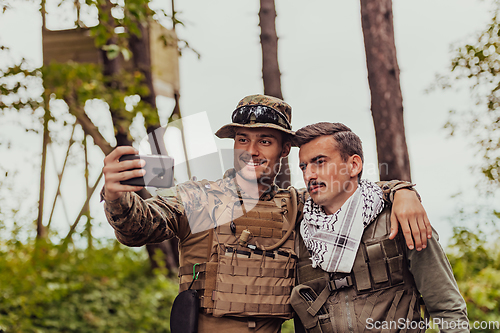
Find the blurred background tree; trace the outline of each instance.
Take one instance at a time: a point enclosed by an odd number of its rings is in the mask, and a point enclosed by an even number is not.
[[[0,298],[0,332],[165,332],[169,330],[169,310],[178,288],[176,279],[167,279],[178,267],[177,245],[170,242],[148,246],[147,254],[120,246],[116,241],[104,242],[93,237],[89,201],[95,193],[103,173],[95,178],[90,173],[89,151],[95,145],[105,154],[110,153],[114,146],[132,144],[131,125],[139,120],[149,134],[159,131],[162,136],[156,100],[158,94],[174,98],[175,106],[170,115],[170,121],[180,119],[177,55],[189,44],[177,38],[174,31],[163,28],[159,21],[168,19],[178,24],[172,2],[172,15],[160,9],[152,9],[148,0],[111,1],[107,0],[59,1],[60,6],[68,3],[74,6],[76,17],[73,28],[57,31],[47,30],[45,1],[26,1],[40,5],[44,46],[44,65],[36,69],[24,59],[0,70],[0,115],[17,113],[20,119],[30,119],[31,123],[25,127],[26,131],[41,132],[43,138],[41,159],[39,197],[35,239],[31,238],[32,233],[22,222],[27,217],[18,213],[22,198],[9,210],[5,206],[0,212]],[[65,236],[52,229],[56,202],[65,208],[64,201],[72,198],[61,194],[61,186],[67,165],[74,159],[75,149],[84,156],[85,199],[78,215]],[[48,153],[52,143],[65,144],[67,148],[62,168],[57,170],[58,184],[54,200],[47,205],[46,190],[46,169]],[[89,111],[95,101],[105,104],[114,129],[115,142],[108,141],[94,122]],[[5,170],[5,179],[0,182],[2,203],[15,186]],[[87,238],[87,246],[77,245],[73,240],[77,225],[83,221],[87,223],[80,236]],[[95,13],[99,24],[87,27],[80,12]],[[5,12],[15,7],[16,3],[3,1],[0,9]],[[152,152],[167,153],[163,144],[152,146]],[[9,49],[0,45],[0,52],[3,59],[9,58]],[[68,142],[61,138],[68,130],[72,133]],[[52,204],[51,214],[44,214],[44,208]],[[6,234],[5,220],[13,223]],[[173,67],[169,73],[165,66],[170,62]],[[139,193],[143,197],[151,196],[144,190]],[[158,68],[168,76],[158,73]]]
[[[410,163],[406,141],[403,111],[403,101],[400,83],[400,71],[397,59],[394,31],[392,0],[361,0],[361,18],[364,41],[369,84],[371,95],[371,110],[375,131],[377,146],[377,153],[380,180],[391,180],[395,179],[411,181]]]
[[[500,1],[493,1],[494,7],[491,13],[491,22],[468,42],[455,44],[449,73],[438,75],[432,88],[453,89],[469,89],[476,106],[470,109],[450,110],[448,122],[444,125],[450,136],[465,135],[471,138],[478,155],[482,157],[482,163],[474,168],[484,176],[480,186],[470,191],[477,191],[483,200],[495,194],[500,187],[500,9]],[[500,237],[499,229],[500,207],[497,201],[493,207],[485,205],[474,206],[467,202],[459,201],[457,215],[453,217],[454,231],[448,252],[448,256],[461,291],[467,303],[470,321],[500,322],[500,248],[497,241]],[[484,329],[472,329],[471,332],[498,332],[498,326]],[[475,220],[475,227],[465,227]]]
[[[32,70],[25,61],[3,70],[0,77],[0,109],[29,113],[43,124],[43,141],[37,226],[37,239],[45,239],[48,234],[57,200],[62,201],[60,188],[70,148],[75,141],[72,134],[63,167],[59,174],[59,184],[48,221],[44,221],[46,160],[48,144],[57,138],[59,132],[49,129],[63,117],[62,127],[76,127],[85,133],[79,143],[83,148],[85,155],[86,200],[79,215],[72,224],[69,233],[62,239],[64,247],[68,244],[77,225],[84,217],[87,221],[85,231],[88,242],[88,248],[92,246],[92,226],[88,203],[99,183],[102,174],[91,185],[89,177],[87,146],[88,138],[106,155],[113,149],[114,144],[107,141],[89,116],[87,110],[89,101],[100,100],[107,104],[115,134],[116,146],[133,144],[129,129],[139,113],[148,134],[156,133],[163,138],[163,129],[160,125],[156,100],[158,94],[174,98],[176,103],[169,119],[175,120],[180,118],[179,100],[178,55],[181,51],[174,30],[164,29],[158,21],[167,18],[178,24],[172,2],[172,14],[168,15],[163,9],[151,9],[150,0],[126,1],[74,1],[61,1],[59,5],[70,2],[74,5],[76,16],[73,28],[59,31],[51,31],[46,28],[46,2],[41,0],[40,7],[44,48],[44,66]],[[153,259],[155,250],[160,249],[165,255],[164,262],[171,271],[177,268],[177,245],[175,240],[147,247],[153,267],[157,265]],[[98,24],[91,27],[86,26],[80,12],[97,12]],[[54,115],[50,107],[58,101],[63,101],[67,109],[67,115]],[[167,154],[163,140],[157,140],[159,146],[152,144],[152,151]],[[137,193],[146,199],[151,195],[145,189]],[[31,94],[37,85],[41,95]],[[5,3],[4,11],[10,7]],[[2,52],[8,51],[3,47]],[[184,41],[184,48],[188,47]]]

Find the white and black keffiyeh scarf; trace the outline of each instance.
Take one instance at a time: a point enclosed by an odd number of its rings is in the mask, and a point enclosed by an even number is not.
[[[351,271],[360,242],[365,227],[371,223],[384,208],[383,193],[379,186],[367,180],[361,180],[356,191],[342,206],[338,211],[331,215],[327,215],[321,207],[308,198],[305,203],[303,220],[300,227],[300,232],[306,247],[311,252],[312,267],[319,267],[328,272],[340,272],[347,273]]]

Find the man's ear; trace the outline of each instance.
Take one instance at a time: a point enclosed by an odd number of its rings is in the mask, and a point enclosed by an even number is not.
[[[357,178],[359,173],[362,171],[363,167],[363,163],[361,158],[359,155],[355,154],[350,157],[351,164],[351,168],[350,177],[355,177]]]
[[[291,148],[291,142],[289,141],[285,143],[284,144],[282,148],[281,157],[283,158],[289,155]]]

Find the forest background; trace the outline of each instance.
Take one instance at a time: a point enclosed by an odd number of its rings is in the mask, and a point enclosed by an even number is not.
[[[405,126],[413,180],[422,196],[432,224],[439,232],[468,305],[471,320],[499,320],[499,252],[495,245],[498,202],[495,198],[498,176],[497,142],[494,135],[498,117],[494,100],[489,106],[488,93],[492,90],[487,81],[473,91],[467,89],[475,80],[453,80],[462,67],[486,63],[489,56],[477,57],[478,49],[474,49],[472,59],[459,63],[459,47],[476,44],[480,31],[485,31],[495,14],[496,2],[480,1],[422,1],[417,5],[395,0],[393,4],[396,42],[405,112]],[[42,141],[41,112],[32,117],[7,107],[2,109],[0,127],[1,168],[0,211],[2,249],[0,263],[0,328],[8,332],[167,331],[169,307],[176,292],[176,281],[160,268],[152,274],[145,251],[135,251],[116,244],[95,194],[90,202],[89,223],[79,223],[69,247],[60,248],[85,199],[83,144],[73,146],[66,179],[61,190],[67,208],[58,205],[47,243],[41,252],[34,249]],[[370,112],[370,96],[358,3],[317,1],[306,6],[298,1],[276,2],[282,89],[285,100],[293,106],[293,128],[319,121],[340,121],[351,127],[363,140],[368,165],[377,166],[375,137]],[[209,120],[211,132],[226,123],[237,101],[245,95],[263,92],[257,2],[242,4],[228,1],[215,4],[201,1],[186,3],[179,1],[176,5],[179,21],[176,33],[197,51],[184,48],[180,62],[180,108],[183,116],[194,115]],[[0,17],[0,45],[10,48],[1,50],[0,66],[4,70],[26,58],[26,69],[41,67],[41,19],[38,2],[4,1],[6,10]],[[46,197],[52,199],[58,186],[55,171],[60,169],[71,130],[54,122],[55,135],[47,164]],[[76,17],[70,14],[73,1],[65,1],[59,9],[52,3],[52,15],[47,17],[47,26],[52,29],[72,28]],[[110,119],[99,119],[99,105],[91,105],[84,110],[97,122],[104,137],[114,145],[114,134]],[[102,167],[103,153],[89,143],[89,178],[96,180]],[[167,119],[174,105],[173,100],[158,98],[160,121]],[[290,157],[292,184],[302,187],[295,152]],[[139,113],[131,132],[137,142],[147,134]],[[232,143],[210,137],[211,149],[229,148]],[[198,139],[191,142],[190,159],[201,155]],[[364,174],[371,180],[378,179],[378,170],[372,167]],[[53,111],[71,124],[62,107]],[[169,6],[156,1],[156,9],[165,6],[168,24]],[[457,59],[458,69],[450,73],[453,59]],[[178,173],[177,181],[186,180],[187,174]],[[87,247],[90,234],[94,246]],[[485,141],[492,139],[493,145],[485,146]],[[81,130],[75,134],[81,143]],[[440,90],[450,83],[453,88]]]

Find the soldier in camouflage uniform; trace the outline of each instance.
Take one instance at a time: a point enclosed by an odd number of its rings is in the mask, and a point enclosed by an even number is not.
[[[292,315],[289,299],[290,291],[293,286],[296,256],[295,227],[300,218],[306,190],[279,189],[274,183],[282,158],[287,156],[293,143],[293,132],[291,128],[291,107],[280,99],[262,95],[252,95],[241,100],[232,116],[232,123],[224,126],[215,133],[220,138],[231,138],[235,140],[234,169],[227,172],[222,179],[215,181],[188,181],[173,188],[161,191],[158,196],[145,200],[135,194],[141,187],[122,185],[120,181],[144,175],[142,170],[131,170],[145,165],[141,160],[118,162],[121,155],[138,153],[133,147],[118,147],[104,159],[105,185],[101,193],[107,218],[120,242],[128,246],[140,246],[150,243],[157,243],[173,237],[179,237],[180,274],[180,290],[195,289],[201,293],[201,306],[199,316],[199,332],[210,332],[215,330],[219,333],[248,332],[273,333],[279,332],[283,321]],[[399,222],[406,234],[408,245],[424,249],[430,227],[423,208],[414,192],[406,190],[412,184],[395,181],[384,184],[385,200],[398,189],[394,203],[394,236]],[[193,271],[199,274],[200,280],[194,281]],[[256,271],[251,265],[262,265]]]

